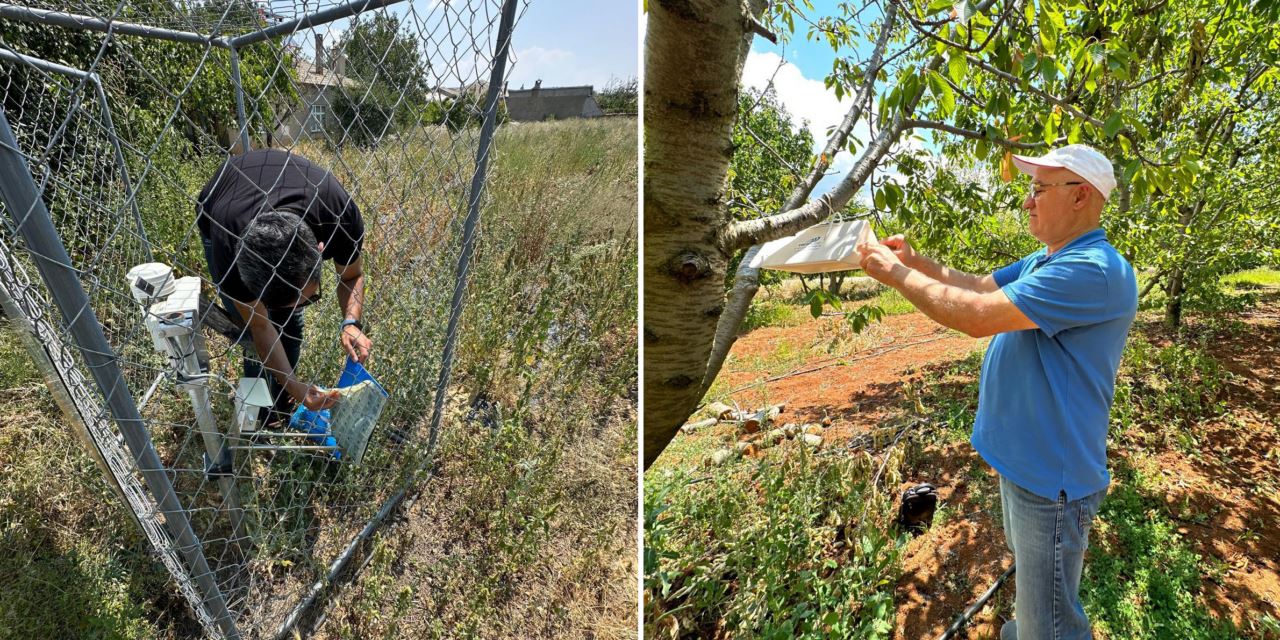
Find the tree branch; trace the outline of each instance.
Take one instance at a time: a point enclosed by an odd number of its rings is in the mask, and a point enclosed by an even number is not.
[[[758,19],[748,14],[746,17],[747,25],[747,31],[761,36],[768,40],[772,43],[776,45],[778,41],[776,34],[767,29]]]
[[[836,155],[844,149],[852,129],[861,117],[870,95],[874,92],[875,80],[883,64],[883,55],[895,25],[897,10],[896,4],[891,4],[885,12],[884,20],[860,88],[843,120],[828,140],[808,179],[799,183],[783,205],[783,210],[795,209],[805,202],[823,176]]]
[[[806,201],[838,153],[843,150],[854,126],[869,107],[878,74],[886,63],[884,55],[896,25],[897,9],[896,4],[890,4],[885,10],[882,24],[860,88],[843,120],[828,140],[808,179],[798,183],[782,207],[783,211],[794,210]],[[737,332],[759,287],[759,269],[748,266],[761,247],[757,244],[750,249],[742,259],[735,275],[733,288],[726,297],[726,304],[717,322],[716,335],[702,383],[702,390],[704,394],[718,375],[730,349],[736,340]]]
[[[1071,103],[1059,97],[1033,86],[1028,83],[1026,90],[1039,96],[1049,102],[1061,107],[1073,115],[1100,128],[1104,127],[1104,122],[1082,111]],[[1022,89],[1022,79],[990,65],[980,59],[973,56],[966,56],[967,61],[985,71]],[[1136,142],[1132,133],[1126,128],[1121,131],[1132,141]]]
[[[956,49],[972,53],[982,51],[1000,31],[1002,25],[1008,14],[1008,6],[1000,15],[990,32],[981,44],[977,46],[962,45],[944,37],[938,35],[926,27],[931,26],[940,26],[953,22],[957,18],[950,18],[938,21],[923,21],[915,17],[911,10],[907,7],[901,7],[913,29],[927,38]],[[976,12],[982,12],[994,5],[994,0],[986,0],[976,8]],[[902,0],[891,0],[891,6],[899,6]],[[968,37],[972,38],[971,30]]]
[[[774,149],[772,145],[763,139],[748,126],[744,125],[743,128],[756,142],[764,148],[790,172],[796,179],[803,179],[799,169],[793,165],[776,150]]]
[[[904,124],[906,129],[919,128],[939,130],[975,140],[988,140],[1003,147],[1024,150],[1042,149],[1052,146],[1042,141],[1033,143],[1015,141],[1004,138],[991,139],[983,132],[958,127],[944,123],[924,120],[905,120]],[[1067,141],[1067,137],[1063,136],[1053,142],[1053,146]]]
[[[871,174],[875,167],[905,129],[905,113],[913,113],[923,95],[922,91],[896,115],[889,125],[878,132],[853,168],[831,191],[801,207],[760,219],[735,222],[727,226],[721,235],[720,246],[725,253],[730,254],[748,247],[792,234],[823,219],[828,215],[844,207]],[[925,68],[929,70],[936,70],[945,59],[940,55],[936,55]]]

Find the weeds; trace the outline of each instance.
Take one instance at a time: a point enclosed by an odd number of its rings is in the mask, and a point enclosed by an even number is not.
[[[1186,454],[1198,450],[1197,434],[1191,426],[1202,419],[1221,414],[1225,409],[1224,389],[1229,373],[1206,353],[1204,344],[1192,345],[1176,343],[1163,347],[1155,346],[1142,336],[1136,334],[1131,337],[1125,352],[1117,380],[1112,411],[1112,425],[1124,434],[1174,445]]]
[[[1082,580],[1082,599],[1095,628],[1113,638],[1156,639],[1169,638],[1208,639],[1241,637],[1229,621],[1214,618],[1200,603],[1202,577],[1212,577],[1213,569],[1177,532],[1177,524],[1164,512],[1163,503],[1140,470],[1121,465],[1116,470],[1117,481],[1104,502],[1091,537],[1091,549]]]
[[[775,460],[746,468],[720,469],[697,481],[680,472],[646,482],[645,551],[646,635],[668,637],[708,636],[717,633],[767,638],[816,637],[890,637],[893,606],[890,586],[895,582],[896,542],[887,532],[889,502],[871,490],[871,464],[868,458],[822,458],[798,447]]]
[[[756,329],[766,327],[778,327],[793,326],[804,319],[798,312],[796,307],[781,302],[757,300],[752,302],[739,333],[747,333]]]

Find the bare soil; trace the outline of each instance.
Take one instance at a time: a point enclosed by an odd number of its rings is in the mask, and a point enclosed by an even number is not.
[[[1220,581],[1205,580],[1204,591],[1209,609],[1240,624],[1264,611],[1280,617],[1280,500],[1273,481],[1280,476],[1280,444],[1274,416],[1280,415],[1280,295],[1270,295],[1254,310],[1241,315],[1242,329],[1210,345],[1209,352],[1234,374],[1228,390],[1226,418],[1197,426],[1206,455],[1192,457],[1172,448],[1157,455],[1171,513],[1212,514],[1182,521],[1180,531],[1208,561],[1224,561],[1231,567]],[[905,414],[911,402],[907,387],[926,369],[944,370],[971,353],[984,349],[987,343],[942,328],[918,312],[886,318],[869,344],[855,352],[809,358],[782,373],[750,368],[779,352],[810,353],[840,319],[820,318],[797,326],[760,328],[738,339],[723,373],[729,401],[746,408],[786,403],[778,422],[831,422],[825,436],[829,449]],[[908,456],[899,492],[922,481],[938,486],[940,515],[931,530],[909,542],[902,552],[902,573],[897,586],[897,638],[935,638],[1013,562],[1004,542],[994,472],[965,441],[917,448]],[[1003,620],[1011,616],[1014,587],[1010,579],[968,626],[968,638],[995,637]],[[1154,321],[1134,327],[1158,345],[1170,340],[1168,332]],[[1112,446],[1112,465],[1130,453]],[[947,381],[957,387],[973,380]]]

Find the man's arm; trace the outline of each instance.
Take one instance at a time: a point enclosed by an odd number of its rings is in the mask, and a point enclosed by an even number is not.
[[[255,349],[263,366],[272,373],[292,398],[313,410],[317,410],[330,407],[336,404],[337,392],[323,393],[317,388],[294,377],[294,371],[286,355],[278,332],[269,319],[266,307],[259,300],[249,305],[235,300],[236,307],[246,321],[251,333]]]
[[[360,320],[362,316],[365,278],[362,267],[362,257],[357,257],[351,264],[345,265],[334,264],[338,275],[337,294],[340,306],[343,310],[345,320]],[[364,362],[368,357],[372,347],[371,340],[357,327],[351,325],[343,327],[341,341],[344,348],[350,357],[357,362]]]
[[[992,274],[976,275],[947,267],[915,251],[900,233],[887,239],[883,243],[886,247],[890,248],[903,264],[924,274],[941,283],[980,293],[993,292],[999,288]]]
[[[919,310],[938,323],[974,337],[985,337],[999,333],[1038,328],[998,287],[988,292],[979,292],[942,282],[901,262],[893,251],[884,245],[871,244],[858,246],[863,256],[862,267],[873,278],[898,290]]]

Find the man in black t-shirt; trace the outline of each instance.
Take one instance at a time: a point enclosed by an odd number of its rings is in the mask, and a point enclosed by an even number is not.
[[[277,415],[291,413],[294,400],[315,411],[335,405],[338,394],[294,378],[303,336],[302,309],[320,298],[320,267],[323,260],[333,259],[338,276],[337,297],[344,315],[339,338],[348,355],[358,362],[367,360],[372,346],[361,325],[364,279],[361,255],[364,227],[357,205],[330,172],[297,155],[282,150],[256,150],[229,159],[200,192],[197,204],[197,223],[212,280],[228,308],[238,310],[252,336],[257,358],[245,358],[245,377],[265,377],[261,362],[275,375],[268,377]]]

